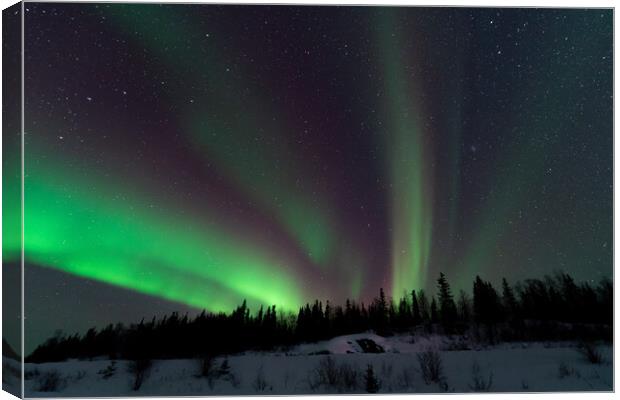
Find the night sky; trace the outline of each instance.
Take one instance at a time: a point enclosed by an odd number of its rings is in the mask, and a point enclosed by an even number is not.
[[[120,320],[133,321],[175,310],[229,310],[246,298],[253,309],[259,304],[274,304],[286,311],[317,298],[342,303],[346,297],[367,301],[382,287],[396,297],[406,289],[433,288],[439,271],[446,273],[455,290],[469,289],[477,273],[494,283],[505,277],[511,282],[564,270],[580,281],[612,276],[612,117],[612,10],[163,5],[27,4],[25,39],[26,153],[25,214],[27,350],[58,328],[69,332]],[[5,237],[5,246],[16,258],[20,241]]]

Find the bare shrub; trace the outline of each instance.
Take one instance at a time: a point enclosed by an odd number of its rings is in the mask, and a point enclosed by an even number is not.
[[[338,372],[336,364],[332,357],[328,356],[320,361],[318,366],[315,371],[319,382],[324,385],[332,387],[336,386],[338,382]]]
[[[256,392],[260,392],[271,391],[273,388],[267,381],[264,375],[263,369],[262,365],[258,370],[257,375],[252,384],[252,386]]]
[[[227,381],[231,383],[233,387],[237,387],[240,385],[240,381],[237,377],[232,371],[229,362],[226,357],[222,362],[219,367],[215,373],[215,377]]]
[[[366,392],[371,393],[376,393],[379,391],[380,387],[380,383],[375,376],[373,368],[371,364],[368,364],[364,378],[365,388]]]
[[[581,342],[578,348],[579,353],[582,354],[587,361],[592,364],[600,364],[603,362],[603,358],[602,354],[594,343],[590,342]]]
[[[565,362],[561,362],[558,366],[558,376],[561,380],[562,379],[566,377],[573,376],[580,377],[580,373],[575,369],[566,363]]]
[[[358,370],[345,363],[338,365],[332,357],[328,356],[321,360],[316,368],[310,372],[308,381],[311,390],[315,391],[321,387],[338,391],[339,392],[349,392],[358,389],[358,382],[360,374]]]
[[[64,383],[64,380],[59,372],[55,370],[51,370],[40,374],[37,377],[37,391],[42,392],[57,392]]]
[[[427,350],[417,355],[417,356],[421,372],[423,379],[426,384],[435,383],[441,384],[444,380],[443,371],[443,367],[441,358],[438,352],[430,349]]]
[[[215,364],[215,358],[209,355],[207,355],[198,360],[198,372],[197,377],[207,379],[208,385],[210,389],[214,389],[214,382],[218,379],[228,380],[234,387],[238,387],[240,384],[239,380],[232,372],[227,358],[225,358],[217,368]]]
[[[152,366],[152,361],[148,359],[137,359],[130,362],[128,366],[128,372],[133,375],[132,390],[137,391],[140,389],[144,381],[148,375]]]
[[[472,375],[472,380],[468,387],[475,392],[487,392],[491,389],[493,381],[493,373],[491,372],[486,380],[482,375],[480,366],[476,360],[472,365],[471,371]]]
[[[343,363],[339,366],[338,371],[339,376],[341,384],[339,389],[343,389],[345,391],[353,391],[357,389],[358,383],[358,371],[356,370],[348,364]]]
[[[219,370],[218,368],[217,375],[220,377],[227,377],[231,375],[231,369],[227,358],[225,358],[220,365]]]
[[[215,372],[214,361],[213,357],[209,356],[206,356],[198,360],[198,365],[199,369],[198,376],[205,378],[212,378]]]
[[[402,371],[397,377],[397,381],[398,387],[404,390],[411,389],[414,387],[413,382],[413,373],[406,368],[402,370]]]
[[[108,379],[113,376],[116,372],[116,361],[111,361],[111,363],[105,368],[98,371],[97,373],[102,376],[103,379]]]
[[[30,380],[39,377],[41,373],[38,368],[35,368],[31,370],[26,370],[24,373],[24,379],[26,380]]]

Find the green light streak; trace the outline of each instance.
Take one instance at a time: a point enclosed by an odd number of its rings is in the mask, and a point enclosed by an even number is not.
[[[380,20],[378,29],[379,43],[385,88],[385,107],[388,157],[392,205],[391,211],[392,225],[392,293],[401,293],[408,288],[424,286],[430,251],[432,228],[432,201],[430,180],[427,174],[431,166],[428,160],[417,105],[414,99],[415,88],[409,87],[409,79],[404,70],[407,63],[402,57],[403,47],[399,37],[391,28],[397,25],[395,14]],[[389,14],[395,11],[387,10]]]
[[[180,120],[185,124],[188,135],[205,160],[214,161],[219,169],[246,194],[276,218],[278,222],[296,241],[310,259],[319,266],[326,266],[334,253],[337,234],[332,226],[333,216],[321,199],[309,197],[311,190],[304,190],[297,184],[301,169],[286,147],[287,128],[281,123],[274,121],[280,114],[267,106],[269,100],[256,95],[261,89],[247,90],[255,86],[250,80],[243,81],[226,77],[227,60],[234,60],[236,56],[224,46],[218,44],[217,35],[212,35],[206,40],[204,31],[189,24],[179,24],[174,17],[176,10],[172,7],[160,7],[137,5],[114,5],[108,12],[121,29],[152,52],[178,76],[191,77],[210,92],[208,96],[197,93],[188,93],[187,88],[169,88],[170,97],[179,97],[181,104],[192,96],[196,105],[180,111],[186,116]],[[187,43],[203,44],[209,51],[200,51],[202,47],[188,48]],[[235,76],[245,76],[241,66],[236,66]]]
[[[186,217],[176,216],[173,210],[153,211],[146,205],[156,203],[156,199],[119,200],[110,194],[120,192],[126,197],[127,188],[101,183],[99,176],[81,177],[63,170],[59,164],[53,164],[45,168],[37,164],[32,168],[27,165],[26,200],[25,252],[27,261],[93,279],[190,305],[215,311],[229,310],[246,297],[251,304],[276,304],[283,309],[294,310],[301,302],[294,278],[288,275],[286,261],[278,258],[220,231],[207,223],[198,224]],[[30,147],[31,158],[36,156]],[[16,251],[13,243],[9,250]]]

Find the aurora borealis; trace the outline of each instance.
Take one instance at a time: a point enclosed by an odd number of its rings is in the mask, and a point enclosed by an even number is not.
[[[612,10],[250,6],[27,3],[25,37],[25,270],[57,272],[54,283],[26,285],[26,313],[33,332],[30,346],[56,328],[35,318],[83,285],[99,292],[113,287],[121,305],[125,296],[145,295],[140,312],[148,316],[158,313],[156,299],[190,309],[229,310],[246,298],[251,307],[275,303],[280,310],[292,310],[316,298],[342,303],[346,297],[367,301],[382,287],[395,297],[410,289],[434,288],[434,278],[443,270],[456,288],[468,287],[477,273],[495,282],[504,277],[512,281],[564,270],[579,279],[597,280],[612,273]],[[66,315],[60,324],[70,330],[136,317],[119,306],[113,313],[78,322]],[[4,236],[3,251],[10,261],[19,259],[20,236]],[[77,309],[95,314],[100,306],[82,291]]]

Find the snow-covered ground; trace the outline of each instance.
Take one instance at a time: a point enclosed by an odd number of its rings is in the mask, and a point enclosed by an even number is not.
[[[199,377],[199,360],[155,360],[139,391],[132,391],[133,377],[128,371],[129,362],[104,360],[82,361],[74,360],[58,363],[26,364],[26,393],[27,397],[63,396],[178,395],[300,394],[315,393],[364,393],[366,388],[364,376],[370,363],[379,382],[379,392],[471,392],[475,386],[475,377],[492,392],[547,391],[612,391],[612,346],[598,345],[604,360],[599,364],[589,363],[573,343],[563,342],[541,343],[506,343],[491,347],[472,346],[465,341],[436,336],[429,337],[404,335],[386,338],[368,333],[343,336],[319,343],[304,344],[278,352],[250,352],[226,357],[230,368],[230,374],[210,379]],[[429,349],[436,350],[441,358],[443,379],[438,383],[425,383],[417,355]],[[344,368],[348,373],[346,390],[341,384],[329,385],[320,379],[327,363],[328,356],[336,370]],[[384,349],[385,353],[364,353],[359,341],[370,340]],[[49,377],[56,382],[52,391],[39,391]],[[213,361],[216,370],[224,360],[224,356]]]

